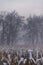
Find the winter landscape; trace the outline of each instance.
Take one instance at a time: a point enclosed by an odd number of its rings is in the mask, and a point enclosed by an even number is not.
[[[35,16],[37,15],[31,16],[30,16],[27,18],[23,17],[25,16],[21,16],[15,11],[11,12],[4,12],[0,13],[0,64],[3,65],[43,65],[43,16],[39,15],[41,16]]]
[[[0,0],[0,65],[43,65],[43,0],[2,0],[4,1]]]

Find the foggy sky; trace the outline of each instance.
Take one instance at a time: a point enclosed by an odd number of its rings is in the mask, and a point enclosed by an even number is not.
[[[41,15],[39,14],[43,15],[43,0],[0,0],[0,11],[6,11],[4,10],[9,11],[17,10],[15,11],[19,12],[20,15],[22,15],[26,16],[27,14],[27,16],[31,14],[32,16],[34,14]]]

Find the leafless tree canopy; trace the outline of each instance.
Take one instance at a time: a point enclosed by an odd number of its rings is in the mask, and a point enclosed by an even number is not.
[[[7,45],[13,44],[11,45],[18,44],[39,44],[37,43],[42,44],[43,44],[43,16],[38,16],[34,15],[33,17],[31,16],[29,16],[26,20],[24,16],[17,15],[19,14],[15,12],[15,11],[13,12],[9,13],[11,12],[7,13],[2,14],[1,12],[0,17],[0,45],[5,44],[9,44]],[[26,23],[25,24],[25,22],[26,22]]]

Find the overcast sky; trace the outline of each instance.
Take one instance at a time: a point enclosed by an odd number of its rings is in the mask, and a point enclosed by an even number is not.
[[[31,14],[31,15],[36,14],[38,15],[43,14],[43,0],[0,0],[0,11],[6,11],[4,10],[9,11],[17,10],[15,11],[19,12],[20,15],[22,15],[26,16],[27,14],[27,16]]]

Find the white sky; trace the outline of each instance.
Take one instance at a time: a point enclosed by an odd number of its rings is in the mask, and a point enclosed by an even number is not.
[[[0,0],[0,11],[6,11],[4,10],[10,11],[17,10],[15,11],[19,12],[20,15],[22,15],[26,16],[27,14],[27,16],[31,14],[32,16],[34,14],[41,15],[39,14],[43,15],[43,0]]]

